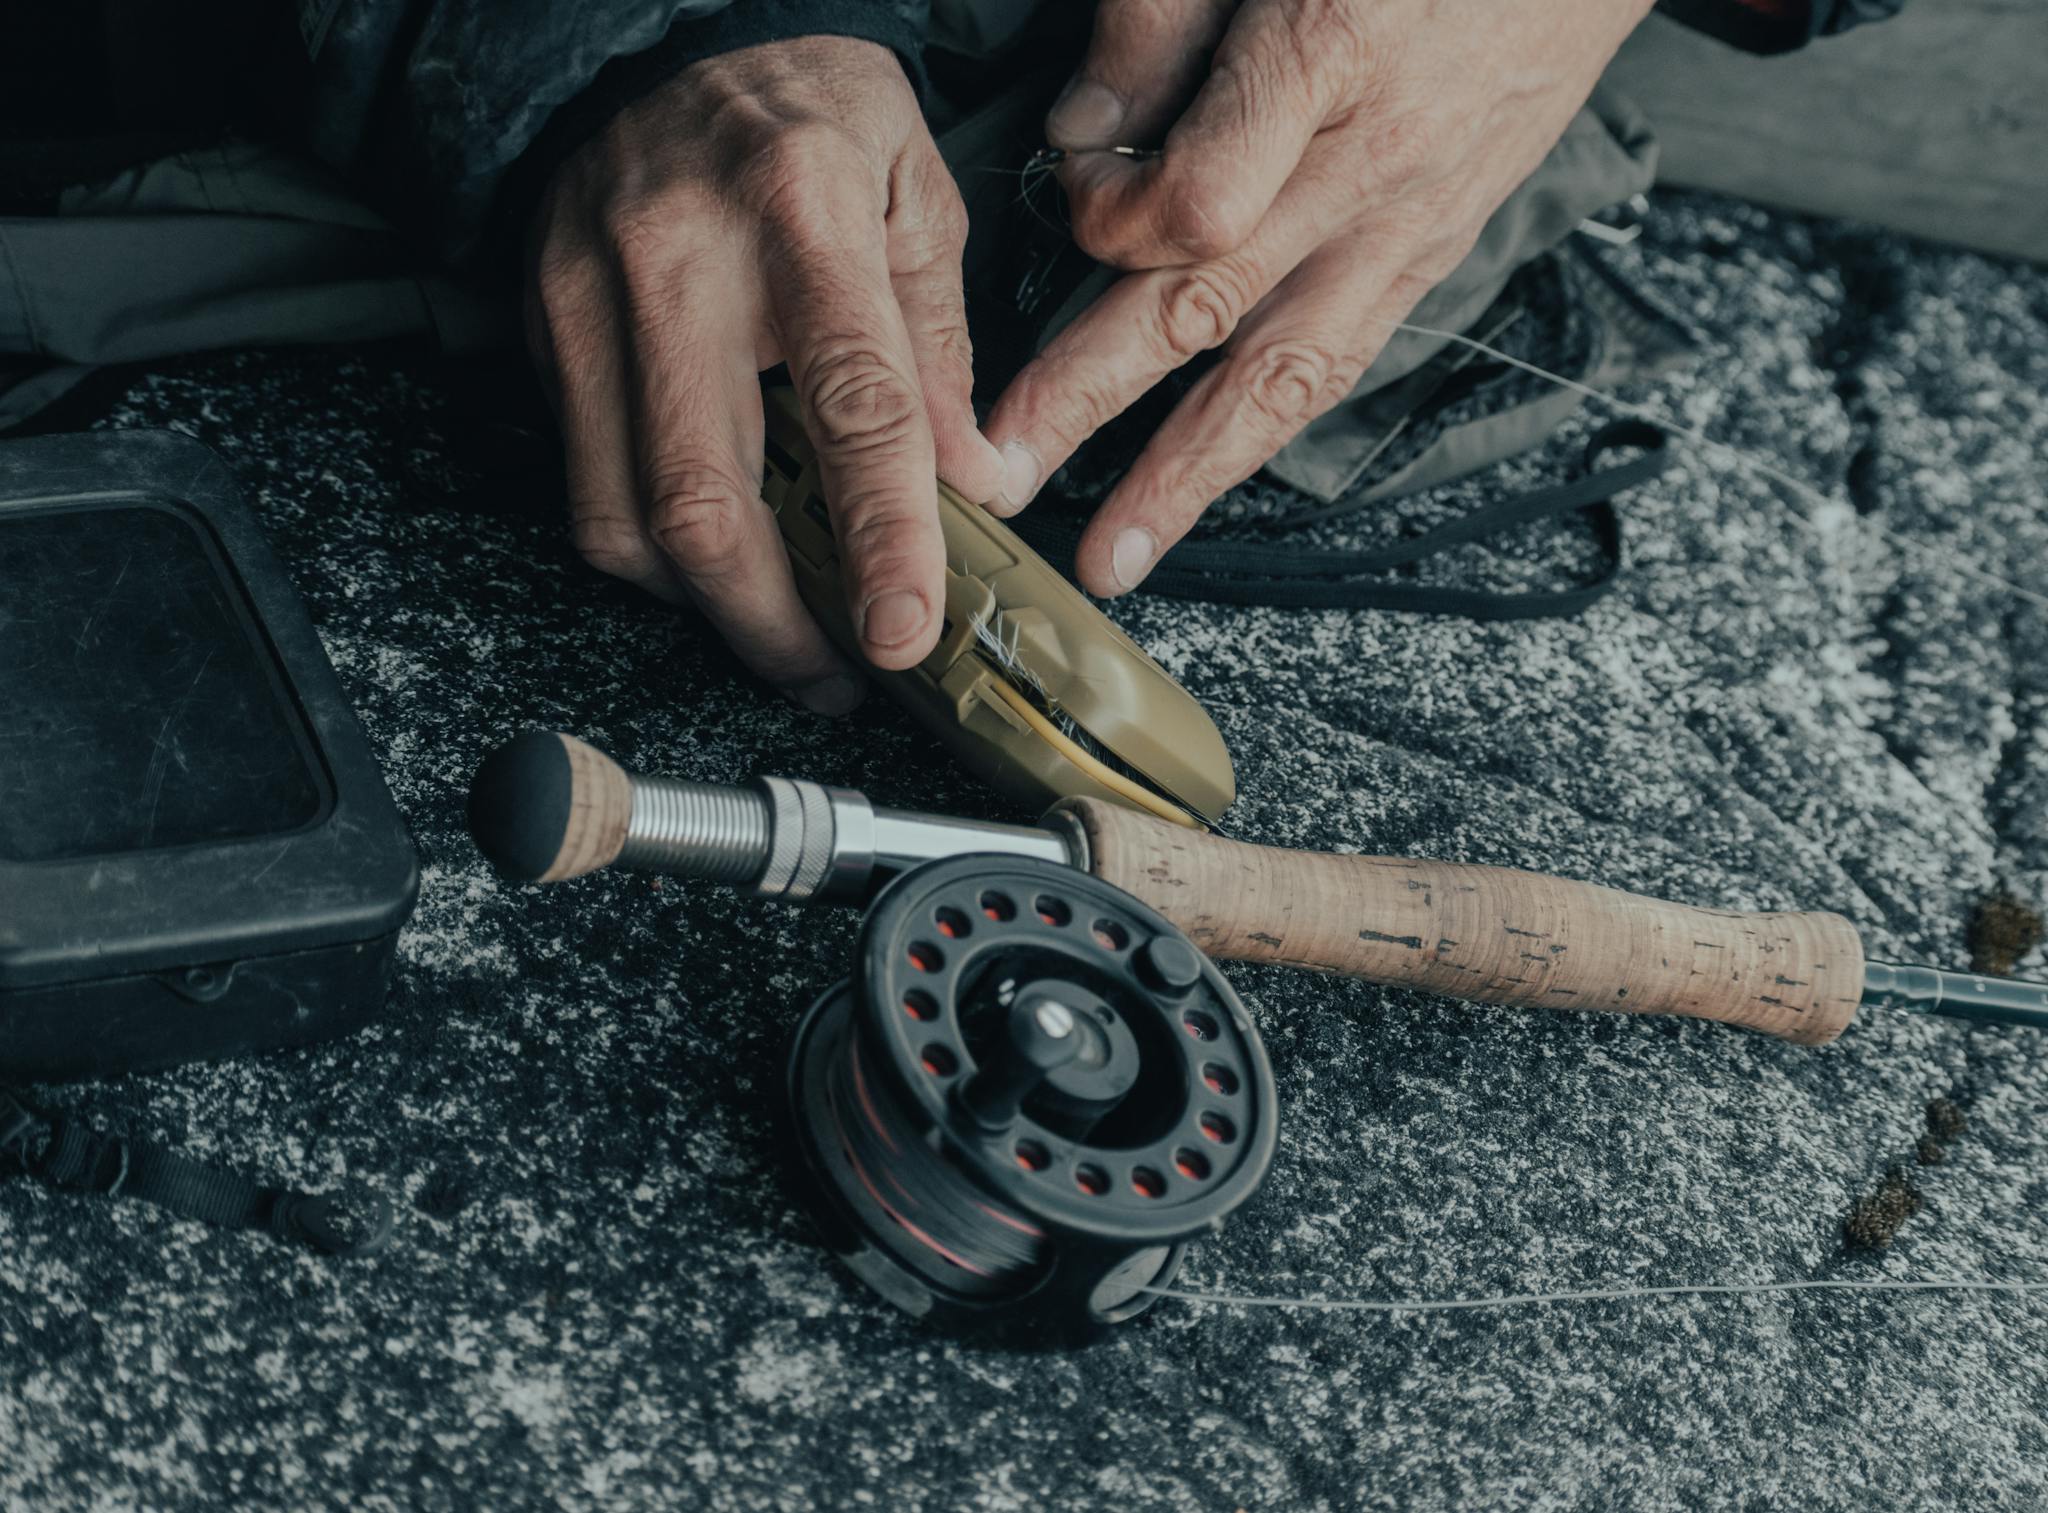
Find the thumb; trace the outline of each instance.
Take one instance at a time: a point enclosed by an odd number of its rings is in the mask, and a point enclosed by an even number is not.
[[[1122,145],[1156,146],[1196,92],[1207,72],[1208,62],[1236,7],[1234,0],[1100,0],[1088,53],[1047,117],[1046,132],[1050,145],[1070,152]]]

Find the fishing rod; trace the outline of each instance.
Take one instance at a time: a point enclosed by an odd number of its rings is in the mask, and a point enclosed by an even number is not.
[[[802,1013],[789,1040],[782,1105],[800,1191],[828,1246],[878,1294],[928,1322],[1084,1337],[1170,1297],[1204,1304],[1397,1311],[1838,1288],[2038,1293],[2043,1281],[1792,1279],[1448,1299],[1271,1298],[1175,1288],[1187,1243],[1217,1230],[1262,1182],[1277,1143],[1278,1101],[1258,1030],[1213,959],[1278,963],[1493,1004],[1695,1016],[1818,1046],[1843,1033],[1863,1006],[2048,1028],[2048,985],[1867,959],[1854,924],[1835,913],[1706,910],[1540,874],[1427,860],[1302,852],[1243,844],[1208,832],[1235,795],[1228,750],[1200,707],[1003,526],[939,489],[948,552],[947,639],[923,667],[881,681],[965,766],[1020,801],[1060,799],[1035,827],[874,807],[862,794],[776,777],[733,786],[633,774],[572,737],[531,731],[487,759],[472,785],[468,817],[479,846],[508,878],[552,883],[615,866],[714,881],[780,900],[865,905],[853,970]],[[778,517],[805,602],[845,641],[836,552],[818,473],[789,405],[771,393],[766,500]],[[1495,357],[1722,455],[1814,505],[1821,491],[1650,406],[1630,404],[1462,335],[1399,324]],[[1941,563],[2038,605],[2048,596],[1938,551]],[[1901,549],[1927,546],[1878,526]]]
[[[1831,912],[1742,912],[1699,908],[1527,871],[1432,860],[1294,851],[1225,839],[1094,798],[1063,800],[1037,825],[1009,825],[877,807],[854,791],[776,777],[736,786],[628,773],[601,752],[566,735],[532,730],[492,754],[477,772],[468,807],[477,844],[505,876],[554,883],[613,866],[720,882],[784,901],[865,904],[887,880],[937,859],[975,854],[1030,858],[1082,871],[1151,907],[1212,958],[1294,966],[1493,1004],[1710,1018],[1812,1046],[1835,1039],[1864,1005],[1971,1020],[2048,1027],[2048,984],[1868,959],[1854,924]]]
[[[777,900],[865,905],[851,972],[812,1003],[790,1034],[781,1104],[798,1192],[828,1247],[881,1297],[930,1324],[1083,1340],[1170,1297],[1227,1303],[1338,1303],[1193,1294],[1174,1286],[1189,1242],[1214,1233],[1261,1185],[1277,1144],[1279,1113],[1273,1075],[1254,1022],[1212,957],[1288,964],[1492,1003],[1693,1015],[1816,1045],[1839,1035],[1864,1003],[2048,1027],[2048,986],[1866,960],[1854,925],[1836,914],[1704,910],[1541,874],[1426,860],[1310,853],[1238,843],[1104,798],[1068,797],[1031,827],[875,807],[860,793],[772,776],[739,786],[633,774],[568,735],[531,730],[488,756],[471,783],[468,821],[481,850],[506,877],[552,884],[614,866],[719,882]]]

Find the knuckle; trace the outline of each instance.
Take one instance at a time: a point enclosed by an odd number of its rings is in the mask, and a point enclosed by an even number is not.
[[[1420,109],[1390,113],[1383,117],[1372,134],[1369,149],[1374,177],[1383,185],[1406,183],[1423,179],[1440,160],[1444,133],[1433,115]]]
[[[1076,397],[1075,386],[1053,378],[1041,363],[1028,365],[1013,378],[1000,403],[999,413],[1016,433],[1038,439],[1041,446],[1048,437],[1063,443],[1070,434],[1073,423],[1071,408]]]
[[[1092,260],[1113,268],[1135,270],[1146,265],[1148,261],[1132,231],[1130,220],[1119,208],[1105,204],[1100,197],[1085,187],[1071,191],[1068,199],[1069,233],[1076,246]],[[1153,266],[1164,259],[1149,259]]]
[[[1420,281],[1425,291],[1449,277],[1472,254],[1486,223],[1486,212],[1467,207],[1457,195],[1432,197],[1427,213],[1428,229],[1416,238],[1417,250],[1403,276]]]
[[[969,215],[965,205],[948,178],[940,186],[936,186],[927,203],[927,215],[931,233],[943,249],[955,253],[964,250],[968,240],[970,229]]]
[[[1241,270],[1225,262],[1213,262],[1177,271],[1169,276],[1159,307],[1159,331],[1169,356],[1179,365],[1225,342],[1250,304],[1250,291]]]
[[[801,121],[781,126],[768,140],[746,156],[733,173],[733,192],[739,203],[755,211],[772,223],[809,224],[825,189],[849,171],[847,141],[840,129],[822,121]]]
[[[884,224],[893,247],[923,263],[947,262],[957,265],[965,250],[970,230],[969,213],[941,158],[934,157],[901,165],[890,174]]]
[[[588,419],[603,387],[601,379],[605,357],[604,329],[602,323],[585,315],[543,311],[540,319],[529,326],[529,342],[535,358],[559,385],[566,415]]]
[[[1222,258],[1240,247],[1256,227],[1256,210],[1248,198],[1228,181],[1212,178],[1184,178],[1168,185],[1162,229],[1166,241],[1195,258],[1206,259]]]
[[[632,524],[616,516],[579,510],[571,518],[571,538],[574,549],[593,568],[613,577],[635,579],[643,575],[648,559],[646,543]]]
[[[1103,40],[1133,48],[1152,45],[1185,25],[1190,19],[1184,0],[1109,0],[1099,8],[1098,33],[1109,33]],[[1141,53],[1138,57],[1118,60],[1141,64],[1150,61]]]
[[[1286,16],[1289,63],[1338,77],[1358,70],[1359,60],[1369,57],[1372,44],[1353,0],[1298,0]]]
[[[677,468],[650,481],[650,531],[664,553],[693,577],[711,577],[727,573],[741,564],[747,537],[742,514],[748,493],[719,468],[700,464]]]
[[[909,546],[922,522],[901,501],[851,500],[835,512],[840,539],[861,580],[869,584],[907,581],[914,577],[915,557]]]
[[[529,232],[528,248],[545,253],[588,242],[601,227],[601,213],[608,194],[597,183],[598,176],[587,150],[571,155],[545,185],[536,204]]]
[[[1471,249],[1472,240],[1452,240],[1424,248],[1413,262],[1410,272],[1426,289],[1434,287],[1452,274],[1465,260]]]
[[[1411,311],[1434,286],[1435,282],[1424,272],[1414,269],[1409,269],[1396,276],[1387,289],[1384,297],[1390,306],[1397,308],[1404,313]]]
[[[545,353],[562,366],[572,370],[599,345],[604,276],[593,260],[580,252],[545,251],[535,260],[523,303],[529,346],[538,355]]]
[[[1313,405],[1313,414],[1318,414],[1334,406],[1351,394],[1363,378],[1377,347],[1352,351],[1340,357],[1330,374],[1325,386]]]
[[[540,247],[534,257],[530,287],[532,293],[544,309],[557,310],[583,303],[592,280],[590,261],[580,248],[572,248],[561,240],[551,238]]]
[[[1177,457],[1153,479],[1146,491],[1147,511],[1153,518],[1175,522],[1183,528],[1190,523],[1230,485],[1214,459],[1203,455]]]
[[[1280,341],[1247,355],[1242,393],[1244,403],[1270,430],[1290,432],[1311,417],[1341,376],[1338,358],[1324,347],[1305,341]]]
[[[944,321],[928,334],[928,358],[939,383],[955,393],[956,398],[962,393],[971,394],[973,369],[973,348],[971,338],[963,317]]]
[[[599,215],[604,240],[620,273],[628,284],[638,286],[661,278],[674,256],[678,230],[689,214],[679,197],[668,193],[625,197],[606,204]]]
[[[1129,405],[1130,399],[1114,376],[1106,372],[1092,371],[1077,377],[1070,387],[1070,392],[1056,401],[1056,410],[1060,418],[1058,428],[1065,445],[1076,446],[1120,415]]]
[[[1065,455],[1123,411],[1129,401],[1117,395],[1113,384],[1091,364],[1062,364],[1050,371],[1035,367],[1027,368],[1014,381],[1004,400],[1005,409],[1019,420],[1021,432],[1034,438],[1042,450]]]
[[[890,452],[908,447],[913,442],[924,407],[918,391],[879,350],[850,342],[813,357],[805,366],[802,385],[803,404],[818,432],[813,438],[821,447],[844,453]]]

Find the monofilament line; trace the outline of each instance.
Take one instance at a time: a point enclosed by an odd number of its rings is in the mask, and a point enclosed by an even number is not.
[[[1381,322],[1390,329],[1454,343],[1656,426],[1663,431],[1732,459],[1736,464],[1785,487],[1809,502],[1824,506],[1841,503],[1786,470],[1683,422],[1659,407],[1628,401],[1595,387],[1554,372],[1462,333],[1400,321]],[[1876,521],[1869,522],[1872,529],[1901,550],[1928,552],[1941,563],[2037,605],[2048,607],[2048,595],[2000,576],[1956,556],[1941,552],[1926,542],[1896,532]],[[1818,535],[1818,526],[1795,513],[1793,517]]]
[[[1380,1313],[1473,1311],[1605,1301],[1631,1302],[1697,1295],[1748,1295],[1818,1291],[1903,1292],[1957,1291],[2002,1294],[2048,1292],[2048,1280],[2012,1282],[1970,1279],[1899,1280],[1881,1279],[1818,1279],[1740,1283],[1703,1283],[1501,1295],[1470,1298],[1364,1299],[1293,1298],[1198,1292],[1166,1287],[1147,1287],[1146,1292],[1180,1301],[1218,1306],[1255,1307]]]

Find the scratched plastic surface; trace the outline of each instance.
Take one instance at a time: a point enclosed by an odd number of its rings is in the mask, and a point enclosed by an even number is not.
[[[306,756],[303,726],[289,704],[238,585],[201,523],[179,510],[138,503],[101,509],[60,509],[0,518],[0,710],[0,857],[23,862],[102,855],[296,831],[317,820],[326,802],[325,785]]]
[[[0,442],[0,1083],[101,1075],[295,1044],[356,1029],[380,1008],[395,939],[417,893],[417,858],[295,587],[212,451],[175,433],[55,435]]]

